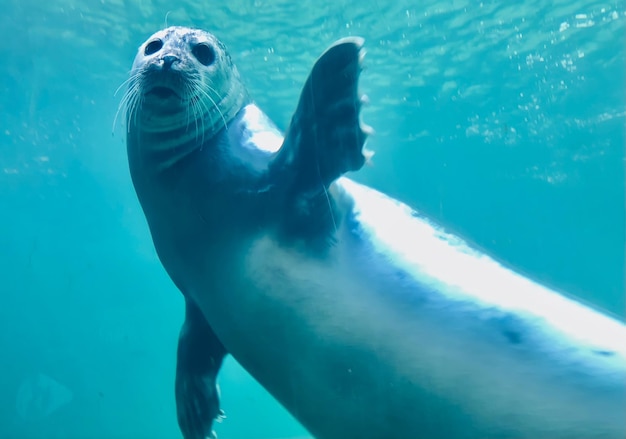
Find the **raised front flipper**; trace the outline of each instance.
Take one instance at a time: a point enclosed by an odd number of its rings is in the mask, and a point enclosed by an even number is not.
[[[293,193],[299,195],[322,191],[345,172],[359,170],[365,162],[366,156],[362,150],[368,133],[371,129],[360,124],[359,115],[363,100],[358,94],[358,79],[361,69],[363,38],[350,37],[339,40],[323,53],[314,66],[304,86],[297,109],[293,116],[282,147],[270,166],[271,172],[274,176],[280,176],[281,183]]]
[[[216,336],[197,306],[187,299],[185,320],[180,333],[178,345],[175,389],[178,423],[185,439],[204,439],[208,437],[215,437],[212,428],[213,421],[223,416],[223,412],[219,409],[219,392],[216,381],[218,371],[226,354],[226,350]]]

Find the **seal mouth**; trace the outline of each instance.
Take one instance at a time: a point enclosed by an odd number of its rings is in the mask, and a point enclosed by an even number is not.
[[[173,89],[166,87],[162,86],[158,86],[149,90],[146,94],[147,95],[155,96],[156,97],[162,99],[166,99],[174,97],[176,97],[180,98]]]

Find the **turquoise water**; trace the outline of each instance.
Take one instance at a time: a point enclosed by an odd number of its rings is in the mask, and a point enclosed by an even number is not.
[[[213,30],[228,46],[253,96],[280,127],[285,128],[312,62],[333,40],[346,35],[364,36],[368,53],[360,87],[372,101],[362,117],[378,132],[368,144],[376,153],[372,165],[352,176],[411,204],[478,246],[535,279],[624,318],[625,211],[624,160],[626,101],[624,44],[626,13],[625,2],[539,1],[506,2],[434,1],[353,1],[230,1],[226,7],[219,2],[4,0],[0,24],[5,39],[1,49],[0,88],[0,438],[178,438],[173,395],[176,340],[182,317],[182,300],[158,262],[127,171],[123,126],[112,126],[121,95],[113,93],[125,79],[138,45],[167,22]],[[219,376],[227,419],[217,429],[221,439],[306,438],[306,433],[231,359]]]

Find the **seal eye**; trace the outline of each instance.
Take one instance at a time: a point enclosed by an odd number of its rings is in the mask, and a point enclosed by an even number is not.
[[[163,43],[162,40],[158,39],[153,41],[152,41],[146,45],[144,52],[146,56],[151,55],[157,52],[163,47]]]
[[[198,44],[192,48],[192,52],[198,61],[205,66],[211,65],[215,60],[215,53],[212,47],[207,44]]]

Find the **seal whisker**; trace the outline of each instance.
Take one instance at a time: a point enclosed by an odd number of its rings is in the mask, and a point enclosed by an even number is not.
[[[202,114],[201,121],[201,138],[200,145],[204,145],[205,126],[204,123],[205,118],[204,115],[209,113],[208,112],[208,108],[205,102],[201,100],[196,101],[196,106],[198,110],[198,112]],[[196,141],[198,140],[198,136],[196,132]],[[203,109],[202,107],[204,107],[204,111]]]
[[[190,106],[193,111],[193,114],[195,126],[195,139],[197,143],[199,136],[199,123],[200,125],[200,130],[202,133],[202,142],[200,143],[202,146],[204,139],[204,129],[205,131],[204,123],[205,113],[202,109],[202,105],[207,106],[204,102],[196,96],[192,95],[194,90],[198,90],[200,85],[200,81],[195,80],[191,83],[187,84],[188,93],[192,96],[190,99]]]
[[[129,108],[128,106],[132,101],[132,100],[137,98],[139,93],[140,85],[136,82],[131,84],[130,85],[123,98],[121,101],[120,106],[126,106],[126,110],[130,109]]]
[[[198,109],[203,115],[201,122],[202,134],[202,144],[204,143],[204,139],[205,129],[204,122],[205,116],[208,116],[210,120],[210,109],[207,102],[203,99],[198,99],[197,101]],[[225,128],[227,128],[227,124],[223,115],[216,103],[211,97],[209,93],[201,87],[201,84],[198,84],[198,88],[197,91],[207,98],[216,109],[219,113],[222,120]]]
[[[140,72],[131,70],[130,75],[130,76],[119,85],[114,93],[114,97],[116,96],[123,87],[138,79],[140,75]]]
[[[204,145],[205,133],[206,129],[204,123],[206,116],[210,116],[210,109],[206,101],[198,98],[196,101],[196,107],[198,111],[202,115],[201,122],[201,133],[202,131],[201,145]],[[202,91],[201,83],[197,83],[197,89]],[[223,120],[223,115],[222,118]]]
[[[221,96],[217,89],[212,85],[212,80],[211,78],[207,78],[207,82],[206,87],[218,98],[218,102],[220,102],[223,100],[223,96]]]
[[[192,110],[195,114],[195,110],[193,104],[193,96],[190,101],[190,106],[189,104],[186,108],[186,121],[185,126],[188,128],[191,122],[191,118],[190,120]],[[192,87],[190,84],[186,84],[186,90],[188,94],[191,91]]]
[[[129,102],[137,98],[139,88],[139,84],[135,75],[128,80],[123,83],[126,84],[130,84],[119,104],[114,119],[112,129],[114,133],[117,121],[120,111],[124,110],[126,115],[128,115],[129,106]]]
[[[168,17],[171,12],[172,11],[168,11],[165,16],[165,28],[166,28],[170,27],[168,25]]]
[[[198,127],[196,105],[193,95],[194,84],[186,82],[184,84],[184,95],[187,100],[189,105],[187,105],[186,110],[187,119],[185,125],[185,132],[188,132],[191,124],[191,114],[193,117],[193,122],[195,126],[196,130],[196,138],[197,136],[197,131]]]
[[[203,84],[207,89],[208,87],[208,91],[203,88],[200,88],[199,91],[201,93],[210,101],[215,109],[219,114],[224,124],[224,125],[226,129],[227,123],[222,112],[219,107],[218,103],[211,97],[211,93],[209,92],[213,92],[219,99],[219,95],[215,90],[215,89],[208,84]],[[210,110],[207,106],[207,110],[210,111]]]
[[[210,99],[216,109],[220,115],[224,124],[224,127],[227,128],[227,123],[225,118],[223,114],[215,100],[211,98],[210,94],[206,91],[202,90],[205,94],[208,99]],[[206,84],[206,86],[209,90],[215,94],[221,103],[223,99],[220,95],[215,88],[213,88],[210,84]]]
[[[134,86],[136,84],[131,84],[127,90],[125,92],[118,106],[115,116],[113,124],[113,128],[115,128],[117,118],[119,114],[122,109],[126,110],[126,107],[133,91],[131,90]],[[126,84],[130,81],[125,81]]]
[[[124,100],[126,107],[126,111],[127,131],[129,131],[131,123],[136,123],[136,119],[140,103],[143,99],[143,98],[140,92],[140,85],[137,83],[130,87],[126,95]]]

